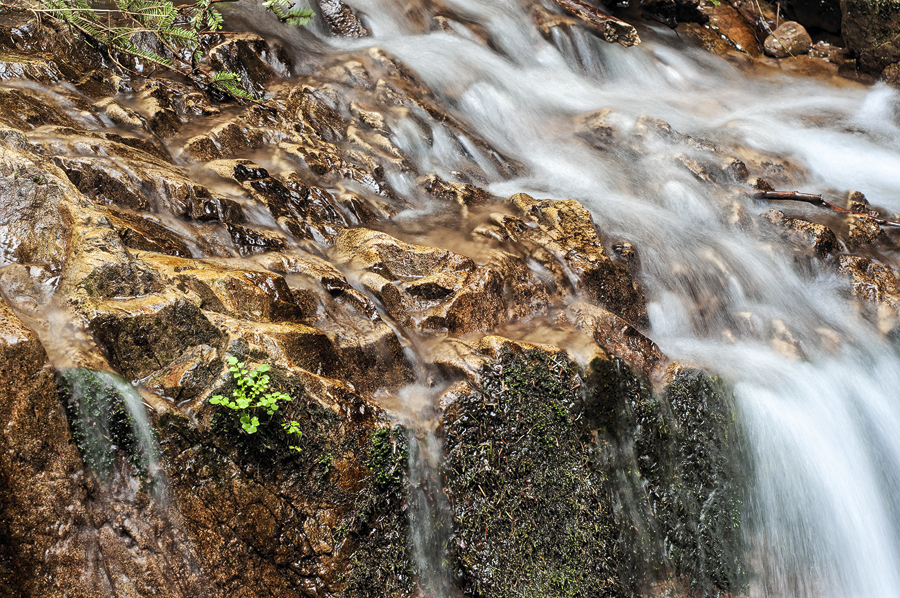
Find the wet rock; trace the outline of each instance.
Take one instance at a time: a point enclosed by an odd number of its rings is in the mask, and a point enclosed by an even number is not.
[[[489,237],[521,244],[530,252],[532,258],[548,270],[563,284],[571,278],[570,284],[582,290],[590,297],[637,327],[645,327],[648,323],[644,298],[640,289],[625,266],[612,261],[603,247],[590,215],[581,204],[573,200],[536,200],[524,194],[516,194],[509,199],[510,205],[521,217],[496,214],[491,224],[479,227],[475,232]]]
[[[885,232],[879,224],[866,217],[850,217],[847,241],[850,246],[855,248],[872,243],[880,239],[886,238]]]
[[[218,71],[238,74],[241,88],[254,92],[258,96],[264,94],[268,83],[278,77],[287,77],[291,70],[291,61],[285,50],[279,45],[275,45],[252,33],[230,34],[225,41],[209,49],[210,64]]]
[[[900,89],[900,61],[884,68],[881,75],[882,80],[889,85],[897,89]]]
[[[55,61],[11,53],[0,53],[0,81],[12,79],[22,79],[36,81],[41,83],[50,84],[58,82],[64,78]]]
[[[176,282],[176,286],[196,294],[201,300],[200,309],[226,314],[232,317],[258,322],[297,321],[307,315],[295,301],[292,293],[282,276],[260,269],[250,269],[243,260],[194,260],[138,254],[161,275]]]
[[[611,43],[617,43],[625,47],[629,47],[641,43],[640,38],[636,30],[631,24],[600,11],[595,7],[580,0],[557,0],[557,4],[563,11],[579,20],[591,33],[604,40]]]
[[[364,229],[344,229],[338,236],[334,245],[339,259],[348,263],[351,268],[362,269],[379,276],[386,282],[393,282],[402,292],[400,304],[389,300],[386,305],[396,310],[391,316],[425,329],[446,330],[452,334],[464,334],[473,331],[491,329],[506,318],[506,305],[502,297],[503,282],[498,272],[489,268],[479,268],[471,259],[449,251],[404,243],[386,234]],[[385,286],[382,282],[380,290],[383,294]]]
[[[233,415],[205,404],[201,425],[175,413],[161,418],[159,424],[162,447],[173,464],[170,483],[188,533],[197,545],[197,566],[210,573],[210,586],[218,595],[275,593],[286,597],[338,595],[349,571],[352,548],[362,534],[351,527],[357,513],[352,506],[357,493],[370,489],[365,466],[368,437],[374,427],[374,411],[345,389],[333,385],[317,399],[305,390],[315,386],[314,381],[275,368],[270,374],[275,385],[294,399],[281,407],[270,424],[262,424],[254,436],[244,434]],[[298,422],[301,434],[291,441],[279,424],[291,420]],[[226,394],[234,387],[228,383],[218,390]],[[300,450],[289,450],[291,443]]]
[[[699,11],[709,19],[705,24],[695,23],[680,23],[676,29],[698,40],[706,49],[715,53],[724,55],[737,52],[748,54],[754,58],[760,55],[760,48],[755,29],[741,13],[735,7],[728,3],[721,3],[701,2]]]
[[[321,13],[328,24],[332,34],[345,37],[358,38],[367,37],[371,35],[370,31],[362,22],[356,12],[341,0],[318,0]]]
[[[830,33],[839,34],[841,30],[842,13],[840,0],[791,0],[785,4],[786,11],[797,21],[807,28],[821,29]]]
[[[29,130],[47,124],[52,124],[66,126],[76,126],[75,121],[63,111],[52,105],[49,105],[36,95],[28,92],[28,90],[4,88],[0,90],[0,121],[8,126],[22,130]]]
[[[812,39],[806,31],[804,27],[795,21],[788,21],[783,23],[770,35],[765,39],[764,46],[766,54],[778,58],[798,56],[808,53],[812,44]]]
[[[595,342],[608,353],[620,358],[649,378],[661,379],[662,371],[666,358],[653,341],[646,337],[621,318],[603,309],[586,302],[577,301],[570,304],[564,313],[563,321],[568,321],[577,328],[591,335]]]
[[[869,1],[865,0],[841,0],[842,23],[841,34],[848,48],[858,56],[859,68],[864,71],[877,74],[890,64],[900,62],[900,38],[896,35],[900,27],[900,5],[890,0]]]
[[[190,348],[200,346],[220,347],[223,335],[195,305],[179,297],[151,297],[128,299],[112,302],[96,303],[89,313],[89,327],[98,343],[107,353],[111,364],[127,378],[131,380],[141,379],[167,365],[184,355]]]
[[[128,209],[165,212],[175,216],[201,221],[213,220],[237,225],[244,220],[242,209],[237,202],[213,194],[204,186],[197,183],[182,172],[156,157],[136,149],[117,147],[116,143],[108,141],[90,140],[91,146],[97,148],[102,157],[59,155],[53,158],[78,189],[99,203]],[[113,159],[102,155],[118,155]]]
[[[773,209],[766,212],[764,216],[772,223],[786,231],[787,236],[802,247],[810,251],[815,255],[822,258],[827,257],[839,249],[837,238],[831,230],[826,226],[787,216],[782,212]]]
[[[866,257],[845,255],[840,257],[840,272],[850,279],[854,295],[870,304],[874,310],[878,325],[883,333],[887,333],[896,326],[898,314],[900,314],[900,282],[892,267]]]
[[[137,128],[143,128],[145,123],[141,116],[135,111],[123,106],[114,99],[110,97],[102,100],[94,104],[95,109],[102,112],[114,123],[119,125]]]
[[[445,181],[436,175],[430,174],[419,178],[416,182],[418,188],[425,192],[439,199],[457,204],[465,208],[472,208],[485,205],[496,198],[485,190],[470,184]]]
[[[163,138],[172,136],[181,128],[182,123],[173,107],[170,94],[159,82],[152,81],[147,83],[138,91],[136,104],[153,133]]]
[[[9,134],[4,141],[0,141],[3,150],[0,155],[0,229],[3,233],[0,242],[0,259],[4,263],[14,262],[51,265],[58,268],[68,252],[72,219],[71,206],[82,206],[87,203],[59,170],[51,164],[22,148],[27,146],[24,138]]]
[[[188,140],[184,147],[185,151],[199,162],[237,155],[249,149],[257,149],[263,146],[266,140],[262,132],[253,130],[237,122],[230,122],[222,125],[214,129],[209,133],[196,136]]]
[[[69,434],[65,417],[58,401],[54,372],[36,335],[16,316],[5,302],[0,301],[0,355],[3,361],[0,409],[0,426],[5,431],[0,437],[0,545],[0,593],[11,596],[60,596],[83,586],[80,579],[85,572],[86,547],[75,538],[79,526],[84,525],[86,516],[81,500],[83,495],[75,476],[82,464]]]
[[[189,247],[176,233],[157,222],[146,217],[138,216],[131,213],[111,210],[108,218],[111,224],[117,231],[125,246],[131,249],[148,251],[186,258],[192,257],[192,253]]]

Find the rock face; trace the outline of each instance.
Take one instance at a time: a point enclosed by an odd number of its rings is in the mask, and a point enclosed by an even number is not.
[[[830,33],[839,34],[841,30],[841,23],[842,17],[840,0],[791,0],[786,6],[787,10],[792,14],[795,20],[802,23],[804,27],[821,29]]]
[[[799,56],[808,53],[812,44],[812,40],[804,27],[795,21],[788,21],[783,23],[770,35],[766,39],[764,43],[764,47],[766,54],[777,58],[781,58]]]
[[[30,598],[154,596],[171,598],[411,596],[417,592],[407,515],[417,495],[440,505],[438,485],[409,486],[410,447],[424,431],[395,425],[402,393],[442,394],[442,402],[424,406],[419,424],[445,436],[447,519],[457,532],[446,556],[468,595],[519,596],[524,583],[542,595],[633,595],[655,578],[686,585],[682,593],[738,592],[742,584],[744,553],[736,527],[742,490],[732,439],[739,437],[727,387],[706,373],[672,368],[652,339],[636,246],[608,237],[581,203],[516,194],[502,199],[485,190],[486,181],[512,180],[526,169],[458,121],[451,106],[398,60],[377,47],[321,58],[315,72],[272,86],[294,67],[279,45],[252,35],[235,36],[211,48],[212,66],[233,68],[252,89],[271,91],[271,107],[223,105],[177,82],[126,80],[110,72],[77,40],[38,46],[31,14],[2,15],[0,78],[14,74],[30,83],[0,88],[0,351],[4,358],[0,428],[0,594]],[[586,151],[621,150],[626,157],[662,155],[730,201],[752,175],[787,184],[794,169],[779,159],[690,137],[649,116],[625,132],[609,110],[586,115],[579,124]],[[266,365],[267,391],[286,394],[277,411],[256,408],[257,430],[250,435],[237,412],[209,399],[241,394],[228,358],[247,370]],[[437,2],[409,2],[403,17],[423,31],[436,28],[494,43],[475,22]],[[774,219],[799,247],[824,258],[839,252],[832,230],[782,214]],[[749,45],[753,33],[730,5],[711,11],[687,0],[675,3],[675,19],[716,22]],[[876,265],[842,256],[841,265],[863,293],[874,276],[884,288],[874,299],[892,307],[897,282]],[[334,35],[365,36],[364,19],[343,2],[322,0],[319,7]],[[543,34],[578,25],[594,12],[577,1],[574,18],[534,8]],[[444,160],[422,173],[404,149],[411,139],[444,147]],[[89,75],[50,94],[41,84],[73,76],[53,48],[69,53]],[[132,408],[149,406],[149,448],[141,445]],[[852,234],[858,246],[876,242],[880,235],[860,224]],[[621,41],[636,42],[634,30],[617,25]],[[733,226],[750,226],[751,218],[735,212]],[[427,223],[408,216],[421,209],[431,213]]]
[[[848,48],[858,55],[859,66],[862,70],[873,73],[879,73],[887,66],[900,61],[900,38],[896,35],[900,27],[900,3],[892,0],[841,0],[842,22],[841,34]]]

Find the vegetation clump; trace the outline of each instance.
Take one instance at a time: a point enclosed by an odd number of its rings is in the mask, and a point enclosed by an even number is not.
[[[272,368],[265,363],[253,369],[247,369],[244,362],[240,362],[235,356],[228,356],[227,361],[235,385],[230,398],[220,395],[214,395],[208,400],[212,404],[217,404],[236,412],[244,432],[248,434],[256,433],[260,425],[259,417],[263,412],[271,418],[279,408],[278,401],[291,402],[292,398],[285,393],[270,389],[270,376],[266,373]],[[280,423],[286,434],[299,440],[303,436],[299,422],[291,420]],[[302,448],[293,443],[289,448],[299,452]]]
[[[722,381],[697,370],[685,370],[673,380],[658,399],[641,404],[635,412],[636,425],[635,448],[639,467],[656,520],[656,524],[664,540],[665,554],[676,574],[689,580],[693,596],[716,596],[722,591],[738,593],[746,583],[745,546],[741,524],[750,464],[741,459],[743,441],[737,424],[733,399]]]

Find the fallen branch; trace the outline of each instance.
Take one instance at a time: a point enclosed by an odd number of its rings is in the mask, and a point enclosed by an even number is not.
[[[878,217],[870,214],[857,212],[836,206],[824,200],[821,195],[798,192],[799,191],[773,191],[757,190],[749,193],[754,199],[775,200],[784,200],[799,201],[820,206],[838,213],[851,215],[869,220],[883,226],[900,227],[900,221],[891,220]]]
[[[615,42],[626,47],[632,46],[640,43],[640,39],[635,28],[630,24],[604,12],[580,0],[555,0],[565,12],[579,19],[597,35],[608,42]]]

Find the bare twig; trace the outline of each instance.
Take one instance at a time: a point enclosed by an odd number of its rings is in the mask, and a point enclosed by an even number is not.
[[[821,195],[798,192],[799,191],[769,191],[759,190],[750,192],[750,196],[755,199],[774,200],[784,200],[799,201],[820,206],[837,213],[850,215],[868,220],[883,226],[900,227],[900,221],[891,220],[878,217],[870,214],[857,212],[836,206],[823,200]]]

